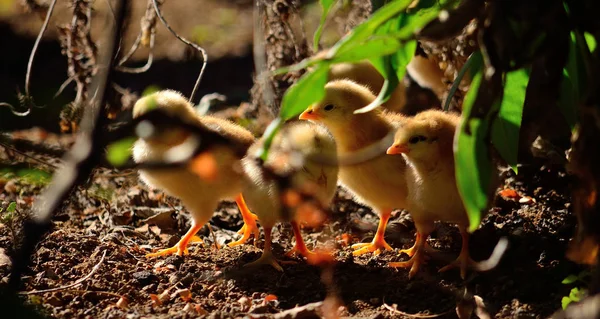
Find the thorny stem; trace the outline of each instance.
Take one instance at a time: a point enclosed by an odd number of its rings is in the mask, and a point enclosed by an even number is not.
[[[204,73],[208,60],[207,54],[205,50],[201,47],[195,44],[184,38],[172,29],[163,16],[160,10],[158,5],[157,0],[152,0],[157,15],[161,21],[165,26],[174,36],[187,45],[192,47],[201,53],[203,58],[203,63],[198,77],[190,96],[189,101],[193,103],[194,98],[197,92],[199,85]]]

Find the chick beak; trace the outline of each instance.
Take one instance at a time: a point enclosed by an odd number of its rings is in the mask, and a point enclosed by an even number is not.
[[[389,155],[393,155],[397,154],[408,153],[409,151],[408,147],[406,145],[400,144],[394,144],[388,148],[386,153]]]
[[[314,108],[307,108],[299,117],[299,119],[304,120],[319,120],[320,117],[318,115],[313,109]]]

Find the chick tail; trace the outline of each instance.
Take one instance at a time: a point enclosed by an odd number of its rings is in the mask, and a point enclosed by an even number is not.
[[[288,257],[295,256],[293,255],[299,254],[304,257],[309,258],[315,254],[315,253],[309,250],[306,246],[301,233],[299,225],[296,221],[290,221],[295,238],[295,244],[293,248],[285,254]]]
[[[460,230],[462,238],[462,246],[461,251],[457,259],[451,263],[440,269],[439,272],[443,272],[453,268],[459,268],[461,277],[464,280],[466,277],[467,268],[475,264],[475,263],[470,257],[468,246],[469,237],[469,233],[461,226]]]
[[[192,226],[180,240],[177,244],[170,248],[160,250],[154,253],[147,254],[146,257],[151,258],[161,256],[168,256],[174,254],[176,254],[180,256],[189,254],[187,247],[192,240],[195,236],[198,231],[202,228],[203,224],[199,224],[193,223]]]
[[[354,256],[358,256],[367,253],[372,252],[377,256],[381,251],[381,249],[389,250],[393,250],[389,244],[385,241],[384,236],[388,221],[391,215],[392,210],[390,209],[382,212],[376,234],[371,243],[361,243],[353,245],[352,244],[352,248],[356,250],[353,253]]]
[[[252,267],[266,264],[271,266],[277,270],[283,272],[283,268],[279,264],[276,258],[273,256],[271,248],[271,233],[272,227],[264,227],[265,237],[265,244],[262,255],[259,259],[253,262],[247,264],[243,267]]]
[[[229,248],[243,244],[252,236],[254,236],[255,240],[258,240],[260,233],[256,223],[258,219],[257,215],[253,214],[249,209],[246,204],[242,194],[239,194],[235,200],[243,218],[244,224],[238,232],[240,234],[242,234],[242,238],[237,241],[232,242],[228,244]]]

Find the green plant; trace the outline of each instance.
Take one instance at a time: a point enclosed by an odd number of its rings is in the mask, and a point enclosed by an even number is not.
[[[0,221],[5,224],[11,224],[15,216],[16,210],[16,206],[17,206],[16,202],[10,202],[6,208],[4,208],[0,207],[0,217]]]
[[[448,39],[456,35],[474,18],[477,23],[477,49],[468,59],[460,71],[444,104],[445,110],[463,77],[469,73],[472,82],[462,104],[462,120],[455,142],[456,172],[458,187],[470,220],[470,232],[477,228],[488,205],[490,192],[493,188],[492,177],[495,172],[490,153],[494,150],[517,173],[518,150],[524,111],[532,104],[530,94],[552,94],[566,121],[573,129],[578,120],[577,107],[589,94],[590,72],[597,42],[592,29],[595,24],[583,20],[586,5],[576,1],[526,2],[494,2],[484,5],[482,1],[450,1],[420,0],[412,7],[413,0],[396,0],[380,5],[368,20],[356,27],[329,49],[296,64],[276,70],[273,74],[309,69],[284,95],[279,115],[264,133],[266,143],[259,156],[266,158],[271,139],[285,121],[296,116],[312,103],[322,98],[329,65],[341,62],[356,62],[367,58],[386,79],[376,101],[354,112],[369,112],[385,102],[406,72],[406,67],[414,54],[417,41],[423,38],[438,40]],[[334,1],[321,1],[323,11],[322,24]],[[318,44],[321,26],[315,36],[314,43]],[[546,84],[541,82],[544,77],[548,79]],[[539,21],[555,21],[549,24]],[[554,107],[551,102],[547,109]]]
[[[565,296],[561,299],[561,303],[562,309],[566,309],[569,304],[573,302],[578,302],[582,299],[587,295],[587,291],[585,288],[577,287],[573,287],[570,291],[569,295]],[[567,285],[573,284],[579,282],[579,283],[587,285],[589,282],[590,271],[583,271],[576,275],[572,274],[566,277],[561,283]]]

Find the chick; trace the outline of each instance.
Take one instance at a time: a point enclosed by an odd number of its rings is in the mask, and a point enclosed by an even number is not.
[[[344,79],[351,80],[359,84],[364,85],[370,89],[373,94],[377,95],[381,90],[385,79],[367,59],[356,63],[343,63],[333,64],[330,68],[328,76],[329,81]],[[401,78],[400,81],[390,97],[389,100],[382,104],[383,107],[391,111],[398,112],[408,112],[411,110],[406,110],[406,88]]]
[[[207,152],[212,158],[217,175],[215,179],[209,179],[203,178],[193,171],[191,166],[179,168],[150,170],[142,169],[139,173],[141,180],[151,187],[161,189],[169,195],[179,198],[192,215],[192,226],[185,235],[175,246],[146,255],[152,257],[177,253],[178,255],[187,254],[187,246],[192,238],[211,217],[220,200],[235,199],[239,206],[243,199],[240,194],[242,189],[243,172],[240,165],[241,157],[235,153],[231,147],[221,145],[213,147],[198,157],[206,157]],[[136,102],[133,109],[133,117],[136,118],[155,108],[160,108],[172,116],[176,116],[190,124],[202,126],[214,131],[232,140],[238,145],[247,148],[255,141],[254,136],[247,130],[226,120],[208,116],[198,116],[186,98],[176,91],[164,90],[143,97]],[[135,162],[140,163],[148,161],[160,161],[169,156],[174,155],[192,140],[190,132],[177,126],[155,128],[155,133],[150,136],[139,138],[135,143],[133,149],[133,158]],[[248,232],[257,231],[255,220],[250,216],[244,216]]]
[[[469,224],[468,218],[456,184],[453,148],[454,134],[461,118],[458,115],[437,110],[430,110],[418,114],[398,129],[395,136],[393,145],[388,148],[387,154],[400,154],[409,164],[406,176],[408,187],[408,209],[414,221],[417,230],[416,241],[413,247],[405,251],[411,258],[408,262],[389,263],[394,267],[412,267],[408,276],[413,276],[418,270],[420,265],[424,262],[427,239],[434,227],[434,221],[443,221],[458,224],[462,237],[462,249],[460,255],[454,262],[439,271],[444,271],[456,266],[460,267],[461,276],[464,280],[467,267],[472,263],[468,250],[468,235],[467,228]]]
[[[350,80],[339,80],[329,82],[325,87],[325,97],[319,102],[311,106],[300,115],[300,119],[323,123],[336,139],[338,157],[346,157],[353,156],[360,151],[393,137],[395,126],[405,120],[400,114],[386,113],[379,109],[369,112],[355,115],[354,111],[371,103],[376,98],[369,89]],[[370,252],[379,254],[381,249],[392,250],[383,237],[393,208],[404,208],[406,204],[407,188],[405,175],[407,167],[405,160],[401,157],[386,156],[385,149],[379,148],[368,160],[350,165],[341,165],[339,169],[339,179],[341,184],[351,192],[356,200],[369,206],[381,217],[373,242],[352,245],[354,255],[359,255]]]
[[[420,87],[431,89],[439,99],[443,98],[447,90],[447,86],[444,82],[445,76],[443,72],[435,61],[426,57],[419,55],[415,55],[411,60],[407,66],[407,70],[412,79],[419,84]]]
[[[269,264],[281,271],[282,270],[271,252],[271,230],[276,223],[282,221],[289,221],[292,225],[296,241],[294,248],[285,255],[298,253],[309,259],[312,252],[308,250],[303,240],[298,223],[308,216],[300,215],[300,212],[292,207],[289,215],[285,205],[291,205],[289,200],[283,199],[299,193],[307,193],[315,198],[318,202],[317,207],[328,207],[335,194],[337,183],[338,168],[336,162],[336,145],[334,139],[325,128],[311,123],[301,122],[292,122],[285,125],[274,139],[270,149],[267,161],[261,166],[259,159],[253,156],[263,144],[263,140],[259,140],[249,149],[248,154],[242,161],[244,170],[247,176],[248,182],[244,188],[243,195],[250,209],[257,214],[265,233],[265,244],[262,256],[256,261],[250,264]],[[292,192],[283,190],[277,182],[276,178],[284,178],[289,177],[287,186]],[[267,169],[276,176],[269,176],[263,168]]]

